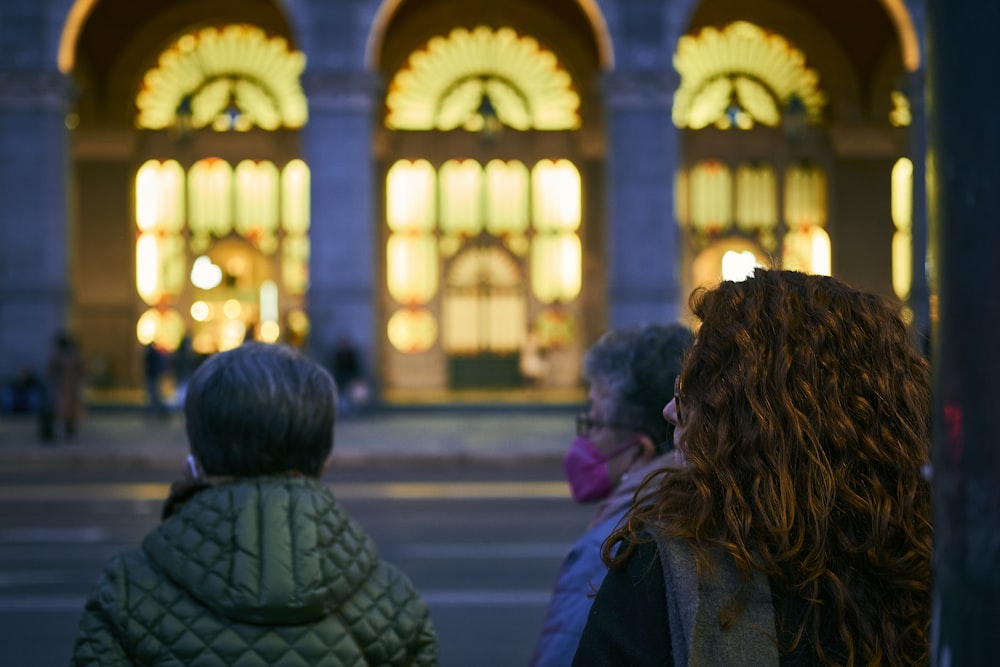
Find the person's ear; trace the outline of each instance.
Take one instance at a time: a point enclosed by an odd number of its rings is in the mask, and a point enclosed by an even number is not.
[[[646,434],[641,433],[638,437],[638,441],[640,445],[638,459],[644,461],[649,461],[657,456],[657,448],[651,437]]]

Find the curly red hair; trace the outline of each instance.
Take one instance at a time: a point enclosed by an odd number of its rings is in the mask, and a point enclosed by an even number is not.
[[[702,323],[681,375],[685,421],[680,446],[688,463],[683,469],[663,471],[645,482],[651,499],[632,508],[626,521],[605,543],[604,556],[609,565],[620,565],[652,530],[667,538],[682,538],[692,545],[700,568],[711,567],[709,553],[721,549],[730,554],[748,583],[751,569],[759,570],[809,609],[798,627],[784,629],[781,650],[792,650],[804,640],[813,646],[824,664],[914,665],[928,662],[932,532],[930,490],[922,472],[929,459],[929,366],[910,342],[905,325],[884,298],[855,289],[834,278],[759,268],[749,279],[692,293],[691,309]],[[735,591],[728,618],[739,615],[747,588]],[[829,647],[831,632],[840,646]]]

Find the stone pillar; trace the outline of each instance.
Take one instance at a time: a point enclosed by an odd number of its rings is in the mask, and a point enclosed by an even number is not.
[[[934,387],[932,404],[934,529],[932,665],[981,666],[997,664],[995,630],[1000,613],[1000,423],[996,404],[1000,395],[1000,262],[996,261],[1000,240],[1000,161],[1000,134],[995,123],[1000,91],[987,83],[994,79],[1000,51],[994,28],[1000,23],[1000,4],[968,0],[927,0],[927,108],[928,130],[927,175],[931,287],[938,300],[937,318],[932,314],[932,360]]]
[[[607,234],[606,265],[609,326],[613,328],[639,323],[673,321],[681,315],[683,303],[679,278],[680,259],[674,197],[675,171],[679,154],[679,135],[671,120],[672,94],[677,85],[676,74],[671,71],[623,71],[609,74],[605,80],[608,126]]]
[[[922,347],[930,326],[930,289],[927,269],[928,221],[926,177],[927,123],[924,100],[924,70],[908,74],[906,81],[906,95],[910,101],[911,123],[907,137],[907,155],[913,164],[912,253],[912,280],[908,303],[913,313],[911,329],[914,342]]]
[[[326,362],[337,336],[349,335],[363,352],[368,372],[375,370],[374,357],[381,332],[375,329],[375,277],[377,201],[372,153],[372,128],[373,108],[379,88],[377,76],[354,70],[307,70],[303,80],[310,107],[309,121],[305,129],[304,152],[312,176],[312,207],[310,275],[308,305],[311,327],[308,350],[318,361]]]
[[[608,325],[613,328],[640,323],[673,321],[683,314],[686,295],[681,295],[681,253],[674,198],[675,171],[680,157],[680,134],[671,119],[673,95],[680,82],[672,61],[678,38],[686,30],[689,1],[633,0],[602,3],[615,51],[615,67],[602,81],[607,129],[606,232],[606,264]]]
[[[68,134],[65,120],[69,87],[67,79],[54,69],[14,68],[6,59],[0,69],[0,232],[0,380],[5,379],[22,364],[28,364],[41,371],[47,357],[50,342],[57,330],[69,327],[71,299],[69,249],[71,241],[68,224]]]

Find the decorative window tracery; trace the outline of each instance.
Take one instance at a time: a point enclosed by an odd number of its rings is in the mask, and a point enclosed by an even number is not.
[[[532,37],[520,36],[511,28],[494,29],[481,25],[472,31],[457,27],[446,36],[433,37],[424,48],[413,53],[402,68],[392,78],[386,100],[388,111],[385,125],[392,130],[451,130],[461,127],[478,132],[482,117],[478,112],[485,96],[490,100],[501,123],[517,130],[571,130],[579,127],[580,96],[574,89],[572,79],[553,53],[542,46]]]
[[[720,30],[712,27],[705,28],[696,35],[688,35],[680,38],[674,58],[674,65],[681,77],[681,84],[675,95],[673,109],[673,122],[680,128],[700,129],[714,124],[723,129],[734,127],[748,129],[757,123],[773,127],[779,125],[786,113],[804,113],[808,121],[815,124],[821,122],[826,96],[818,87],[819,77],[814,70],[806,66],[804,54],[781,36],[744,21],[737,21]]]
[[[307,102],[299,80],[305,66],[305,54],[290,47],[282,37],[269,37],[259,28],[245,24],[232,24],[220,28],[208,27],[185,35],[169,46],[160,56],[156,66],[146,72],[136,99],[137,110],[136,125],[141,129],[159,130],[189,124],[194,129],[209,127],[219,131],[231,130],[301,128],[307,120]]]

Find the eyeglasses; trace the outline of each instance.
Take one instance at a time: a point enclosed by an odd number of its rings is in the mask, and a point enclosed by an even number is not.
[[[576,434],[582,437],[587,436],[597,429],[604,428],[628,431],[639,431],[641,430],[633,426],[600,422],[591,418],[588,413],[581,413],[576,416]]]
[[[674,390],[674,399],[677,422],[678,426],[683,426],[685,421],[684,412],[682,406],[682,397],[683,393],[680,376],[679,375],[675,377]]]

